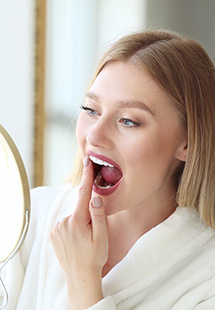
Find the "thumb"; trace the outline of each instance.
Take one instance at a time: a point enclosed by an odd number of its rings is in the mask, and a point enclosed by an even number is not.
[[[103,239],[104,242],[107,237],[107,232],[106,219],[104,206],[103,206],[101,197],[94,197],[91,202],[90,210],[92,223],[93,236],[93,240]]]

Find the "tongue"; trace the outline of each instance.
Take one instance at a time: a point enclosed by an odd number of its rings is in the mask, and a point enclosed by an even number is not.
[[[116,167],[111,167],[103,166],[101,170],[102,176],[105,181],[109,183],[114,184],[118,182],[122,176],[122,174],[120,170]]]

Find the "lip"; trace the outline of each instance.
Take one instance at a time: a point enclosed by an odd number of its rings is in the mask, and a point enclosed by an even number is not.
[[[94,182],[93,187],[93,191],[98,194],[104,196],[109,195],[116,191],[116,190],[119,186],[123,178],[123,175],[121,167],[115,162],[107,157],[103,155],[99,154],[97,154],[91,151],[87,151],[87,155],[89,156],[90,155],[95,157],[101,160],[105,161],[110,164],[115,166],[116,167],[120,170],[122,174],[122,178],[113,186],[109,188],[105,189],[106,188],[99,188]]]

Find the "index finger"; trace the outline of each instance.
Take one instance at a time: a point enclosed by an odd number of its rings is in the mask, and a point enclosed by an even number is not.
[[[93,165],[88,156],[84,160],[84,165],[81,183],[79,190],[77,204],[74,213],[75,217],[84,221],[88,221],[91,219],[89,209],[89,204],[91,199],[93,183],[94,181],[94,174]]]

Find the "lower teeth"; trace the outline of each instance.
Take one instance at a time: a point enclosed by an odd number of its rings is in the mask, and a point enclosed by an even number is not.
[[[98,188],[102,188],[100,189],[104,188],[107,189],[113,187],[110,185],[104,186],[100,186],[96,184]]]

